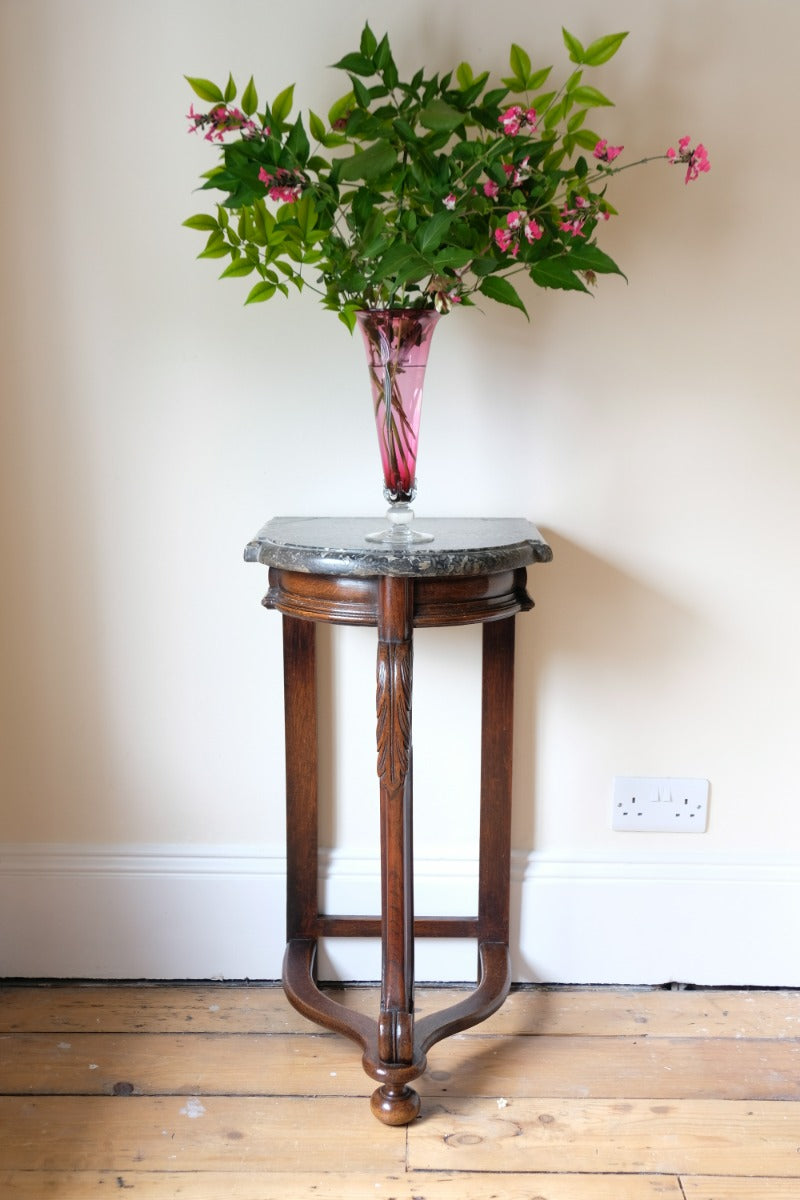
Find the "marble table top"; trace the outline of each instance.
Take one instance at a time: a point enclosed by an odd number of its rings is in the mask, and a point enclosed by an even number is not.
[[[276,517],[266,523],[245,549],[245,560],[283,569],[309,573],[361,576],[391,575],[417,577],[434,577],[484,575],[550,561],[553,553],[534,525],[522,518],[414,518],[414,528],[434,535],[431,542],[406,545],[371,543],[365,537],[386,523],[379,518],[315,517]]]

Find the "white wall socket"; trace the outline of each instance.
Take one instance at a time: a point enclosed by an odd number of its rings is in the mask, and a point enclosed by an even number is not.
[[[709,785],[708,780],[670,777],[619,777],[614,777],[612,820],[612,829],[616,831],[703,833],[707,827]]]

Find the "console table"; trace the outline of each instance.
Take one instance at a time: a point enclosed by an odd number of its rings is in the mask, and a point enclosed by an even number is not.
[[[509,891],[514,644],[514,616],[533,607],[526,590],[527,566],[551,559],[551,550],[530,522],[514,519],[415,520],[415,527],[434,535],[432,542],[407,546],[383,545],[365,541],[376,521],[338,518],[276,518],[267,523],[245,550],[245,559],[269,566],[269,588],[263,604],[283,614],[287,837],[287,941],[282,980],[289,1000],[306,1017],[357,1042],[362,1049],[364,1071],[380,1084],[370,1100],[374,1115],[388,1125],[405,1125],[419,1113],[420,1099],[409,1083],[425,1072],[427,1051],[436,1042],[485,1019],[501,1005],[510,988]],[[477,917],[415,916],[413,903],[411,723],[413,630],[481,623],[483,627],[479,888]],[[318,902],[317,722],[315,666],[315,623],[375,626],[377,630],[377,768],[380,802],[381,914],[375,917],[321,914]],[[319,937],[381,937],[382,971],[380,1010],[376,1020],[346,1008],[318,988],[314,969]],[[414,937],[474,938],[478,945],[478,981],[466,1000],[414,1021]]]

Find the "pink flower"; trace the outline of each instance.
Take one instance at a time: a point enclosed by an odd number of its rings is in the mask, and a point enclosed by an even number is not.
[[[704,145],[700,143],[691,154],[689,160],[685,179],[685,183],[698,178],[701,173],[707,173],[710,169],[710,162]]]
[[[508,228],[514,230],[518,228],[521,222],[522,214],[518,211],[512,211],[508,213],[506,220]]]
[[[623,146],[609,146],[607,139],[602,139],[596,145],[593,152],[594,156],[601,161],[610,163],[621,153],[624,148]]]
[[[491,199],[495,199],[497,197],[499,190],[498,184],[492,180],[484,182],[483,188],[485,196]]]
[[[494,238],[497,245],[502,252],[507,252],[511,244],[512,236],[508,229],[499,228],[494,231]]]
[[[451,211],[455,209],[457,200],[455,194],[451,192],[444,198],[442,202],[445,208]]]
[[[503,127],[503,132],[508,136],[514,137],[519,133],[522,123],[521,119],[522,111],[521,106],[515,105],[508,108],[499,118],[499,122]]]
[[[212,142],[223,142],[225,133],[240,131],[243,137],[250,139],[261,136],[270,137],[270,130],[267,126],[260,130],[252,119],[245,116],[239,109],[219,104],[207,114],[196,113],[192,104],[187,117],[191,123],[189,132],[195,132],[206,127],[205,140]]]
[[[524,233],[529,243],[539,240],[543,235],[543,228],[537,223],[535,219],[532,219],[524,225]]]
[[[562,220],[559,224],[559,229],[564,232],[568,232],[573,236],[583,236],[583,226],[585,221],[585,217],[576,215],[576,209],[569,210],[565,207],[561,212]]]
[[[275,176],[270,173],[262,166],[259,170],[258,177],[267,189],[269,197],[277,202],[292,203],[299,199],[302,193],[304,181],[302,177],[285,169],[278,168]]]
[[[698,178],[701,173],[707,173],[710,169],[710,163],[706,149],[701,142],[694,149],[690,149],[691,139],[688,135],[678,140],[678,152],[671,146],[666,153],[666,157],[673,165],[679,162],[686,164],[687,168],[685,178],[685,184]]]
[[[499,122],[503,127],[503,131],[507,136],[514,137],[524,128],[532,132],[536,129],[537,114],[535,109],[529,108],[523,111],[520,105],[515,105],[508,108],[499,118]]]

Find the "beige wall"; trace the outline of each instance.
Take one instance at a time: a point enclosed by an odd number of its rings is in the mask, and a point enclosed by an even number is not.
[[[519,623],[515,848],[549,857],[791,859],[800,838],[798,716],[800,649],[798,303],[796,47],[800,38],[800,6],[788,0],[500,1],[487,9],[457,0],[290,5],[200,0],[5,0],[0,7],[3,148],[2,496],[4,517],[1,843],[281,845],[280,620],[260,610],[264,573],[240,560],[245,541],[272,513],[378,513],[381,503],[361,347],[309,298],[244,310],[243,287],[193,259],[199,243],[179,222],[201,206],[191,190],[210,160],[182,120],[191,98],[181,75],[255,77],[265,95],[296,79],[301,103],[325,111],[339,83],[324,67],[354,46],[365,10],[378,33],[388,27],[400,65],[446,66],[463,58],[503,71],[508,42],[520,41],[541,61],[561,60],[560,25],[587,39],[622,28],[632,33],[600,84],[619,101],[603,128],[633,156],[660,150],[686,131],[709,146],[713,171],[691,188],[662,163],[622,179],[614,197],[622,213],[605,240],[630,279],[602,281],[596,297],[530,294],[531,325],[512,311],[458,312],[439,325],[432,354],[423,426],[418,512],[527,515],[553,543],[555,562],[532,573],[537,610]],[[441,854],[454,821],[453,853],[470,843],[460,792],[474,796],[474,736],[459,770],[460,788],[443,792],[461,721],[476,730],[478,665],[475,630],[419,640],[416,734],[422,848]],[[354,778],[326,824],[330,840],[356,852],[369,849],[374,794],[371,770],[372,639],[363,630],[338,635],[327,648],[349,716],[338,721],[337,779]],[[705,838],[627,837],[610,832],[610,780],[616,774],[702,775],[712,782],[711,823]]]

